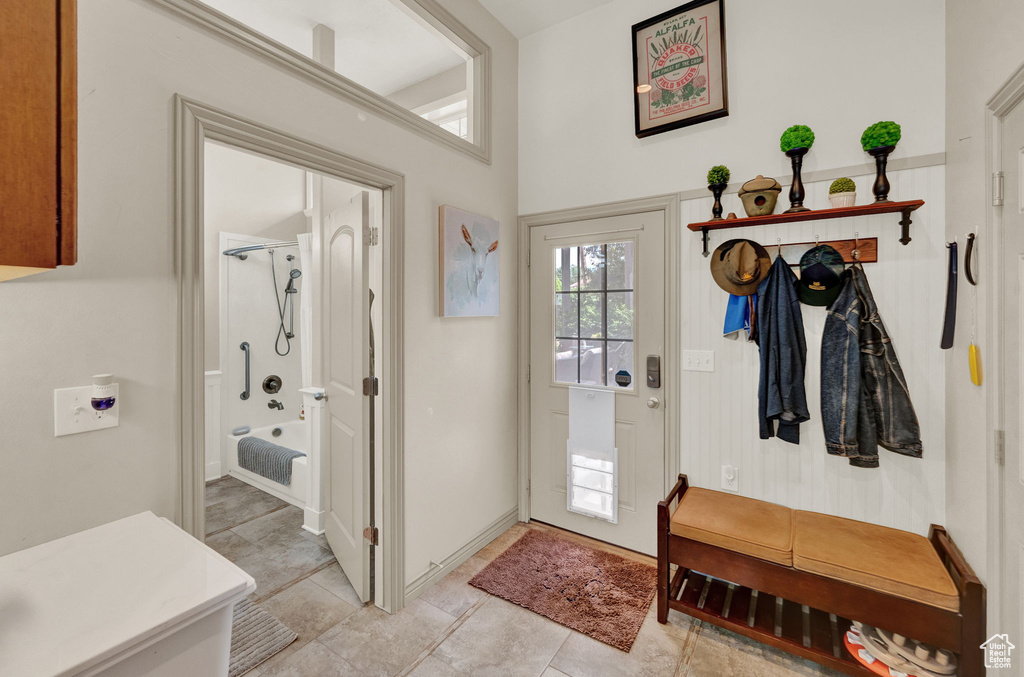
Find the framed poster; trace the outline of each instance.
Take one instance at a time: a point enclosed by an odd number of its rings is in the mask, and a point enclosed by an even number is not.
[[[499,316],[499,257],[497,253],[499,241],[499,221],[445,205],[439,208],[439,314],[444,317]]]
[[[632,26],[633,39],[635,134],[639,138],[722,117],[728,116],[724,7],[724,0],[696,0]]]

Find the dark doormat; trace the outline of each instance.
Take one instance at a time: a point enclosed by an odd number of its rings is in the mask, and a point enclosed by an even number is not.
[[[656,592],[657,568],[540,531],[532,529],[482,570],[470,581],[471,585],[531,610],[556,622],[626,652],[630,651]]]

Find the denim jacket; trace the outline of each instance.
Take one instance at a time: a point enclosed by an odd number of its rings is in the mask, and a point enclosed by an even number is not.
[[[775,423],[778,419],[778,437],[784,441],[799,445],[799,423],[809,419],[804,382],[804,372],[806,360],[806,347],[801,308],[796,288],[797,278],[785,260],[779,255],[757,289],[757,338],[760,352],[759,409],[759,437],[765,440],[775,435]]]
[[[909,391],[891,340],[881,319],[861,265],[856,263],[843,273],[842,291],[828,310],[823,333],[821,359],[821,406],[827,453],[849,458],[852,466],[872,468],[879,465],[878,446],[912,457],[922,457],[919,423],[909,396]]]

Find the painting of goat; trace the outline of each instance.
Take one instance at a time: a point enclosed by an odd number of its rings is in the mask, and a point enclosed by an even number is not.
[[[445,205],[439,209],[439,307],[440,315],[446,317],[496,316],[499,312],[499,224],[496,220],[474,214]]]

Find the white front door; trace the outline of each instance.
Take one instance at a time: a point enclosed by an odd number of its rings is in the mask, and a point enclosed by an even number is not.
[[[369,375],[369,315],[368,250],[362,233],[369,213],[363,208],[361,220],[342,220],[333,216],[327,217],[323,241],[324,285],[323,365],[327,392],[326,469],[329,479],[326,537],[336,557],[359,596],[365,602],[370,598],[370,544],[363,536],[363,528],[369,525],[371,491],[368,448],[368,400],[363,391],[363,379]]]
[[[1024,398],[1021,393],[1024,386],[1021,334],[1024,330],[1024,206],[1024,104],[1018,104],[1014,110],[1004,118],[1001,155],[1004,168],[1003,242],[1001,248],[1001,279],[995,279],[1003,293],[1001,314],[1004,324],[1002,340],[1003,417],[1005,430],[1005,465],[1002,470],[1003,500],[1001,515],[1002,579],[999,594],[1001,602],[1001,625],[990,632],[1006,633],[1020,647],[1024,647],[1024,605],[1021,600],[1024,593],[1024,429]],[[1019,648],[1013,657],[1014,663],[1024,662],[1019,656],[1024,648]]]
[[[662,402],[664,387],[650,388],[647,382],[647,356],[662,357],[665,344],[665,212],[657,211],[531,228],[530,253],[530,401],[531,413],[530,514],[533,519],[651,555],[656,552],[656,506],[665,491],[665,416]],[[615,445],[618,450],[618,523],[582,514],[586,512],[602,512],[609,499],[605,485],[567,489],[567,443],[569,427],[569,386],[575,384],[615,391]]]

